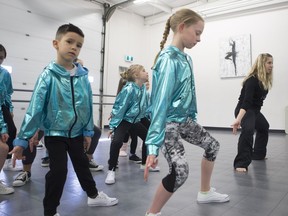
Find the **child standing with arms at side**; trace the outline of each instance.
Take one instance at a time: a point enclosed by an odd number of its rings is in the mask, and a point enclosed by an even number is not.
[[[55,39],[53,41],[53,45],[57,52],[57,57],[56,61],[52,61],[44,70],[37,80],[31,100],[20,130],[18,135],[14,142],[14,148],[10,153],[14,154],[13,160],[22,159],[23,149],[27,148],[29,138],[30,140],[39,128],[44,129],[45,139],[45,145],[49,152],[50,162],[50,169],[46,175],[45,196],[43,202],[45,216],[60,216],[56,209],[59,205],[67,175],[67,152],[68,152],[78,179],[83,190],[87,193],[89,206],[111,206],[118,203],[117,198],[111,198],[102,192],[98,192],[95,182],[89,168],[89,160],[84,152],[89,148],[93,134],[92,90],[88,78],[88,72],[79,64],[73,62],[78,56],[83,45],[84,39],[84,34],[79,28],[71,24],[64,24],[58,28]]]
[[[149,128],[146,140],[148,155],[143,179],[148,180],[149,168],[157,166],[157,160],[158,152],[160,147],[169,165],[169,174],[163,179],[158,188],[151,206],[145,216],[155,216],[159,215],[162,208],[177,189],[185,183],[189,173],[189,169],[183,144],[181,138],[190,143],[199,146],[205,150],[201,165],[201,190],[198,194],[197,199],[198,203],[223,202],[229,201],[229,195],[217,193],[210,185],[210,181],[216,157],[219,150],[219,143],[201,126],[196,121],[197,110],[195,89],[192,60],[190,56],[183,52],[185,48],[191,49],[200,41],[200,37],[204,29],[204,21],[202,17],[193,11],[188,9],[181,9],[174,14],[167,20],[162,42],[160,44],[161,52],[157,55],[153,69],[153,78],[151,100],[151,124]],[[171,27],[174,34],[171,45],[163,49]]]
[[[116,98],[112,110],[111,114],[111,118],[109,126],[113,133],[114,134],[110,146],[109,168],[105,182],[107,184],[115,184],[115,172],[118,160],[120,148],[122,147],[123,141],[127,132],[130,130],[138,136],[145,142],[146,137],[147,133],[147,129],[140,122],[141,119],[146,110],[145,102],[146,92],[146,87],[144,83],[148,81],[148,74],[142,65],[131,65],[126,72],[122,73],[121,76],[124,80],[128,80],[126,84],[119,93]],[[143,146],[142,151],[146,152],[146,146]],[[146,153],[145,156],[142,160],[146,161]]]

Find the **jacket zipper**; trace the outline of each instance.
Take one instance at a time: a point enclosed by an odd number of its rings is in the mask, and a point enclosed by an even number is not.
[[[75,116],[75,120],[71,127],[69,131],[69,138],[71,138],[71,133],[73,128],[77,121],[77,115],[75,107],[75,103],[74,92],[73,80],[73,76],[71,76],[70,79],[72,93],[72,97],[73,109]]]

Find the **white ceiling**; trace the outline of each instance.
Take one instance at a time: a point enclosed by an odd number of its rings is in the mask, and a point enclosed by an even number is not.
[[[213,17],[217,17],[230,14],[249,13],[254,13],[258,11],[262,11],[273,10],[281,8],[288,7],[288,0],[149,0],[147,2],[140,4],[135,4],[133,0],[84,0],[97,3],[108,3],[111,7],[115,6],[119,10],[123,10],[137,14],[144,17],[146,24],[153,24],[165,20],[176,10],[184,7],[192,9],[196,11],[201,14],[204,18],[208,19]]]

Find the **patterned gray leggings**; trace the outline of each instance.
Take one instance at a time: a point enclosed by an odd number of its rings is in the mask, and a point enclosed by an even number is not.
[[[188,177],[189,171],[189,167],[185,155],[185,150],[183,144],[180,139],[182,138],[189,143],[200,147],[205,150],[203,157],[210,161],[214,161],[218,153],[220,147],[219,142],[212,137],[202,126],[195,122],[190,119],[183,123],[166,123],[165,140],[165,144],[160,148],[168,163],[169,167],[169,174],[163,178],[162,183],[166,190],[172,193],[176,191],[180,186],[182,186]]]

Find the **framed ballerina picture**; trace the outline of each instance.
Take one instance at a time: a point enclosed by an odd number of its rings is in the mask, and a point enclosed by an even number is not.
[[[250,34],[245,34],[247,35],[240,35],[227,38],[223,39],[220,40],[220,78],[242,77],[246,75],[249,71],[251,67],[251,38]]]

